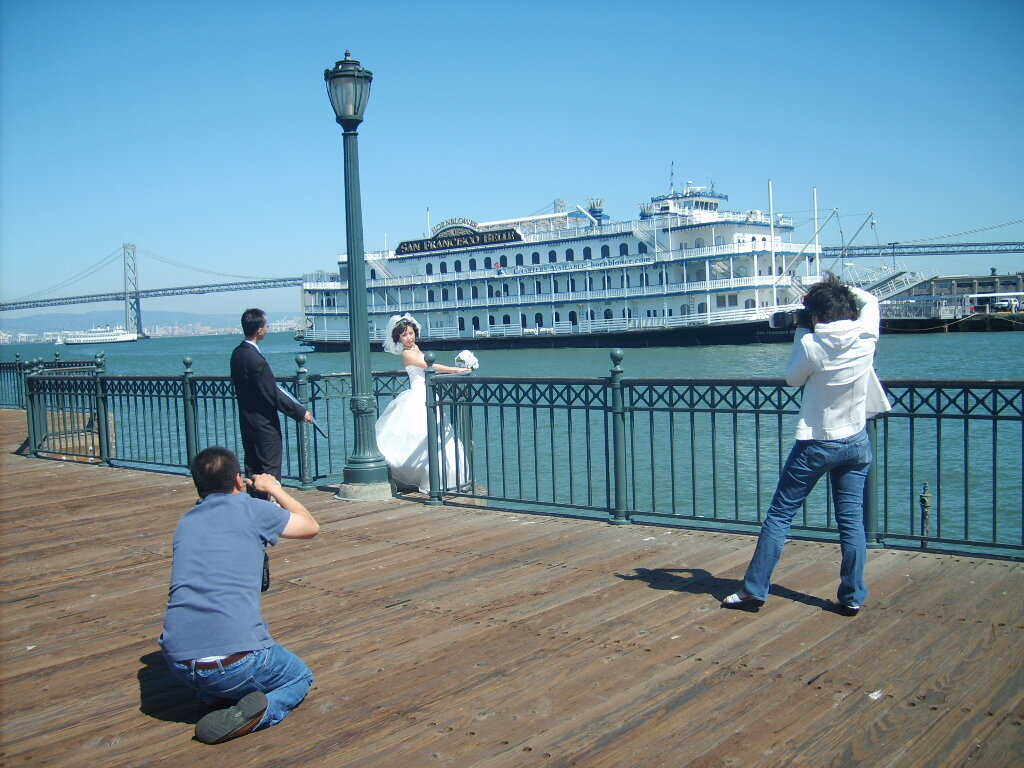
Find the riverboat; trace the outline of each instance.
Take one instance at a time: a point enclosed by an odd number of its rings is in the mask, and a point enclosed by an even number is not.
[[[604,212],[602,198],[569,209],[557,200],[552,213],[483,223],[459,217],[439,223],[426,238],[401,242],[395,249],[364,254],[370,339],[382,341],[390,315],[411,312],[421,324],[421,339],[433,349],[643,346],[732,344],[791,340],[793,331],[770,329],[768,319],[772,313],[797,308],[807,286],[822,279],[818,243],[792,242],[794,220],[769,210],[726,211],[727,196],[710,187],[688,185],[641,204],[638,219],[613,222]],[[337,272],[324,270],[304,276],[302,289],[303,323],[295,337],[305,345],[324,351],[347,350],[350,336],[346,256],[341,255]]]
[[[138,339],[138,334],[130,333],[121,325],[116,326],[96,327],[86,331],[72,331],[64,332],[55,342],[69,345],[84,344],[133,342]]]

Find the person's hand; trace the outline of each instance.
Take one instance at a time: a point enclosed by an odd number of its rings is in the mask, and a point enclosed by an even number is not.
[[[251,481],[247,479],[246,482],[251,485],[258,491],[263,493],[272,494],[280,489],[281,485],[277,478],[270,474],[254,474]]]
[[[314,419],[312,414],[308,411],[306,411],[303,417],[303,421],[306,422],[312,422]]]

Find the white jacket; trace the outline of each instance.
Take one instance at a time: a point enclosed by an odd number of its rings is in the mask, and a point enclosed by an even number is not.
[[[788,385],[804,387],[800,415],[795,434],[796,440],[837,440],[851,436],[863,430],[867,419],[892,409],[873,368],[873,358],[879,334],[880,315],[877,298],[865,291],[851,287],[861,308],[859,319],[817,324],[813,332],[803,329],[797,329],[785,376]]]

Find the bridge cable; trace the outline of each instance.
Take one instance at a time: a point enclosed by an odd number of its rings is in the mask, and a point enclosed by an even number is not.
[[[119,248],[95,264],[79,273],[57,284],[11,301],[13,302],[28,301],[40,297],[69,285],[92,274],[111,263],[115,259],[122,255],[122,248]]]

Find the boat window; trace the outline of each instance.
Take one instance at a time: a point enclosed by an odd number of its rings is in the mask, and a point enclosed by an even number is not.
[[[473,299],[477,299],[479,298],[479,294],[478,287],[474,284],[471,288],[471,298]]]
[[[439,270],[441,274],[446,274],[448,270],[447,269],[447,263],[443,261],[440,264],[440,270]]]
[[[604,310],[604,319],[613,319],[613,312],[610,308]]]
[[[432,275],[433,273],[433,267],[431,263],[427,263],[425,269],[426,274],[428,275]]]
[[[680,308],[680,315],[683,316],[688,315],[689,311],[689,307],[683,304]]]
[[[479,317],[473,316],[471,320],[472,324],[473,331],[480,330],[480,322]]]
[[[489,316],[489,326],[494,326],[495,324],[495,320],[494,316]]]
[[[515,263],[518,267],[524,265],[524,257],[522,253],[517,253],[515,259]]]
[[[457,273],[462,271],[462,264],[460,260],[456,260],[454,263],[454,271]]]
[[[622,312],[623,319],[624,318],[631,318],[632,316],[632,310],[629,308],[625,308]]]
[[[576,311],[569,311],[569,321],[571,325],[576,326],[578,323],[578,317]]]
[[[536,313],[534,317],[535,326],[539,327],[543,325],[543,315],[540,313]]]
[[[449,289],[447,288],[443,288],[442,291],[442,301],[447,301],[449,298]]]
[[[558,293],[559,291],[559,284],[558,280],[554,280],[552,281],[553,285],[553,293]]]
[[[583,250],[583,260],[592,260],[592,252],[590,247],[585,247]]]
[[[534,293],[539,294],[543,293],[542,285],[541,281],[537,280],[539,281],[535,281],[535,289]]]
[[[553,315],[553,319],[554,323],[558,323],[560,320],[560,313],[558,312],[554,312]]]
[[[573,292],[576,290],[575,279],[570,277],[568,280],[567,289],[569,292]]]
[[[621,243],[619,246],[619,256],[627,256],[629,251],[627,243]]]
[[[718,245],[724,245],[724,238],[721,236],[716,236],[715,239],[715,244]]]
[[[509,325],[511,321],[510,315],[506,314],[507,315],[503,315],[502,322],[505,325]]]
[[[532,264],[540,264],[541,262],[540,256],[539,252],[533,252],[531,258]]]
[[[468,265],[469,270],[474,272],[477,268],[477,264],[475,259],[470,259]]]
[[[704,239],[702,238],[697,238],[694,242],[694,248],[700,248],[704,247]]]
[[[744,308],[747,309],[754,309],[755,307],[755,301],[752,299],[747,299],[744,304]]]
[[[465,318],[461,316],[458,319],[458,329],[461,333],[461,331],[465,331]]]
[[[573,249],[567,249],[565,253],[565,261],[574,261],[574,253]]]
[[[648,251],[646,244],[642,242],[638,244],[638,253],[641,254],[646,254]]]
[[[495,294],[494,293],[494,289],[492,285],[488,284],[487,289],[488,287],[488,298],[493,298]]]
[[[501,267],[507,267],[508,265],[508,256],[503,254],[500,258],[499,263]]]
[[[428,292],[428,302],[433,302],[435,299],[434,289],[429,289]]]
[[[548,263],[555,263],[557,260],[557,255],[555,250],[551,250],[548,254]]]
[[[610,257],[610,247],[607,245],[603,245],[601,248],[601,257],[606,258]]]
[[[702,314],[707,312],[708,310],[707,304],[703,302],[699,303],[697,308],[697,312]]]
[[[371,269],[370,272],[370,277],[371,281],[376,279],[376,274],[375,269]]]
[[[458,285],[456,293],[457,299],[461,300],[462,299],[464,298],[463,287],[459,286]]]
[[[484,260],[484,269],[491,269],[492,267],[491,257],[486,257]]]
[[[525,314],[521,314],[520,317],[520,324],[522,328],[526,328],[527,326],[527,319]]]

